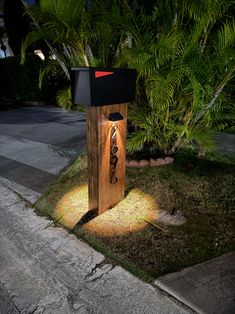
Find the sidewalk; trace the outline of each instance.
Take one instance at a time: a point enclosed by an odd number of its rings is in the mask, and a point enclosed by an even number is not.
[[[182,271],[166,275],[159,278],[155,281],[155,285],[167,292],[178,300],[186,304],[192,309],[199,313],[218,314],[231,314],[235,313],[235,251],[222,256],[194,266],[182,270]]]
[[[82,314],[88,313],[101,314],[157,314],[167,314],[171,313],[180,314],[193,313],[192,311],[159,289],[144,283],[120,267],[107,264],[104,256],[61,228],[47,227],[49,221],[44,217],[37,216],[32,208],[26,207],[24,201],[12,190],[1,184],[0,189],[0,219],[1,223],[0,236],[0,314],[8,313],[61,314],[77,313]]]

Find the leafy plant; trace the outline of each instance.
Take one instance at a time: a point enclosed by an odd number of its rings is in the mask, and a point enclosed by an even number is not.
[[[57,94],[56,98],[57,102],[61,108],[65,109],[66,110],[70,109],[72,107],[71,94],[71,88],[69,87],[58,91]]]
[[[221,1],[206,0],[202,1],[181,1],[180,6],[178,1],[169,0],[167,1],[157,1],[150,15],[146,15],[143,8],[137,15],[133,10],[129,11],[127,17],[123,19],[121,15],[109,18],[117,23],[130,34],[132,41],[131,47],[123,47],[118,63],[121,66],[126,66],[138,69],[138,90],[136,102],[132,105],[131,118],[137,126],[128,143],[128,150],[133,151],[143,148],[146,143],[160,150],[166,154],[173,154],[183,147],[190,146],[196,147],[200,151],[213,151],[213,133],[223,128],[234,119],[234,109],[224,89],[233,76],[235,71],[233,48],[235,37],[234,21],[229,13],[232,2],[227,0]]]
[[[85,110],[85,106],[83,105],[78,105],[74,106],[72,102],[72,99],[71,90],[70,86],[59,90],[56,95],[56,100],[59,106],[65,110],[68,110],[72,108],[81,112],[84,112]]]
[[[22,45],[22,61],[29,45],[37,40],[45,39],[51,49],[51,57],[46,60],[40,75],[40,83],[48,73],[52,72],[69,80],[69,67],[74,66],[112,66],[136,68],[138,73],[136,101],[132,104],[129,116],[135,126],[135,131],[128,140],[128,151],[134,151],[142,148],[147,145],[159,150],[166,154],[172,154],[187,146],[196,148],[200,152],[213,150],[213,133],[233,124],[234,118],[234,108],[227,88],[228,84],[234,76],[234,57],[233,50],[235,35],[235,24],[232,18],[232,0],[190,0],[174,0],[156,1],[147,7],[147,14],[144,6],[139,2],[123,0],[107,1],[63,0],[59,1],[51,0],[40,0],[39,6],[27,10],[36,22],[38,29],[28,34]],[[71,105],[70,92],[60,92],[59,98],[66,109]]]

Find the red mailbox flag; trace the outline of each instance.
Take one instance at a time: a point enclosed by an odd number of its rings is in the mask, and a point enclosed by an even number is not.
[[[97,78],[110,75],[115,73],[113,72],[109,72],[99,71],[95,71],[95,78]]]

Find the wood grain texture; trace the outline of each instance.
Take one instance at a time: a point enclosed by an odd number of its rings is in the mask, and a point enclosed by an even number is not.
[[[124,198],[125,180],[125,170],[126,148],[126,135],[127,113],[127,104],[116,104],[107,106],[91,107],[87,108],[87,142],[88,164],[88,171],[89,207],[90,210],[96,210],[99,214],[112,207]],[[116,122],[118,127],[117,132],[117,141],[118,151],[117,153],[118,161],[116,169],[116,174],[118,181],[114,184],[110,183],[110,133],[113,122],[108,120],[109,113],[119,112],[122,115],[124,119]]]

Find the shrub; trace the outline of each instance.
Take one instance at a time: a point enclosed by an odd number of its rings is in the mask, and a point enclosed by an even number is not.
[[[55,94],[53,86],[49,81],[45,82],[40,90],[38,84],[38,79],[39,71],[43,62],[40,58],[33,54],[29,54],[31,55],[27,55],[25,64],[23,65],[20,64],[20,56],[16,56],[0,59],[0,74],[1,72],[0,81],[0,109],[8,106],[9,105],[15,105],[24,104],[28,101],[38,101],[47,100],[51,98]]]
[[[94,66],[135,68],[138,74],[136,100],[132,105],[129,116],[135,130],[129,137],[127,147],[130,152],[141,150],[149,147],[166,155],[172,155],[185,148],[193,148],[201,154],[214,151],[214,133],[225,130],[234,124],[234,108],[231,93],[226,91],[235,74],[234,59],[235,25],[231,9],[232,0],[215,1],[211,0],[192,1],[184,0],[150,1],[146,9],[137,1],[121,0],[113,1],[111,6],[109,1],[91,1],[93,5],[86,9],[84,0],[59,1],[51,0],[41,0],[38,7],[26,10],[39,24],[41,29],[36,29],[28,34],[22,44],[22,61],[27,48],[33,43],[45,39],[50,43],[55,59],[48,59],[42,72],[41,78],[52,72],[69,78],[69,67],[74,66]],[[60,104],[68,109],[71,105],[69,90],[60,92],[57,98]]]

